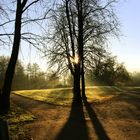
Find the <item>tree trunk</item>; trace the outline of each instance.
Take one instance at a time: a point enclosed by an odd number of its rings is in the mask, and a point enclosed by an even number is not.
[[[10,108],[10,95],[12,84],[12,82],[14,75],[16,64],[18,57],[19,48],[20,44],[21,32],[21,19],[22,13],[21,4],[20,6],[18,2],[17,3],[16,17],[15,22],[15,30],[13,45],[12,52],[9,62],[6,72],[5,76],[4,83],[2,90],[1,99],[1,105],[0,103],[1,107],[0,108],[2,113],[7,113]]]
[[[75,64],[75,72],[73,76],[73,82],[74,80],[73,85],[73,89],[74,97],[73,97],[75,102],[78,103],[80,103],[81,99],[80,86],[80,65],[79,64]]]
[[[83,2],[82,0],[80,1],[77,0],[78,17],[78,48],[80,60],[80,73],[81,77],[82,91],[82,98],[85,99],[86,99],[85,90],[85,85],[84,70],[84,50],[83,35]]]
[[[83,63],[85,62],[82,61],[81,73],[81,77],[82,91],[82,98],[83,100],[87,100],[87,98],[85,92],[85,82],[84,69],[84,64]]]
[[[8,126],[7,122],[1,119],[0,120],[0,140],[9,140]]]

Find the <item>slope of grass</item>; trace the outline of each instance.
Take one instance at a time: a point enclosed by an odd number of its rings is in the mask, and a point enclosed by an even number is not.
[[[13,92],[19,95],[34,99],[35,100],[43,101],[51,104],[62,105],[66,105],[71,104],[72,98],[72,89],[68,88],[64,89],[60,88],[56,88],[56,89],[38,90],[27,90],[15,91]]]
[[[139,92],[140,94],[140,87],[123,87],[123,89],[128,91],[133,92],[134,91],[135,92]]]
[[[27,90],[13,91],[13,93],[26,97],[41,101],[43,101],[51,104],[60,105],[70,105],[72,101],[73,94],[72,92],[72,88],[56,88],[54,89],[35,90]],[[93,87],[86,87],[86,94],[89,102],[97,101],[110,98],[114,96],[119,94],[121,92],[120,89],[116,88],[117,87],[103,86],[95,86]]]

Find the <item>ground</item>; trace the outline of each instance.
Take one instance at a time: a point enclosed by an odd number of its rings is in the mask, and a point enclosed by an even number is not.
[[[84,102],[76,106],[75,106],[74,102],[70,105],[57,104],[57,100],[54,104],[42,101],[33,100],[33,99],[21,96],[22,95],[12,94],[11,98],[13,102],[22,108],[32,113],[37,119],[30,123],[25,123],[23,127],[27,130],[26,135],[28,135],[28,139],[37,140],[99,140],[139,140],[140,134],[140,95],[139,88],[135,88],[119,89],[116,88],[112,90],[114,94],[110,94],[99,100],[90,100],[88,104],[88,102]],[[100,97],[104,97],[104,93],[100,92]],[[105,91],[108,92],[108,90]]]

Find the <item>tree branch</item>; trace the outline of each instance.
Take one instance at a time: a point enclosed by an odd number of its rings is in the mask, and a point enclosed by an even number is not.
[[[31,3],[24,8],[24,7],[26,4],[27,0],[24,0],[22,4],[22,6],[24,9],[22,11],[23,14],[29,7],[35,3],[36,3],[41,0],[36,0]]]

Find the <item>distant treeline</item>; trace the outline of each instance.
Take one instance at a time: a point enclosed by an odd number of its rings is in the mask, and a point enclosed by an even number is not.
[[[130,81],[128,85],[133,86],[140,86],[140,72],[135,72],[131,74],[131,83]]]
[[[29,63],[25,66],[23,65],[21,61],[18,60],[16,67],[12,88],[13,90],[28,89],[42,89],[60,87],[72,86],[72,77],[67,75],[67,77],[61,75],[61,79],[60,77],[57,73],[52,71],[46,72],[40,69],[39,65],[36,63],[32,63],[34,64]],[[135,73],[130,75],[125,68],[123,64],[118,64],[114,58],[113,57],[103,62],[98,65],[92,70],[90,72],[86,72],[86,84],[89,85],[111,85],[109,86],[116,85],[125,85],[140,86],[140,73]],[[0,88],[2,87],[7,66],[7,65],[9,61],[9,57],[1,56],[0,57]]]
[[[59,78],[55,73],[51,72],[47,73],[41,70],[38,64],[36,63],[32,63],[34,64],[28,63],[28,65],[26,66],[24,66],[21,61],[18,60],[16,67],[15,73],[13,81],[12,88],[13,90],[24,89],[41,89],[46,88],[55,87],[59,86],[60,82],[59,83]],[[4,56],[0,56],[0,88],[2,87],[6,70],[8,62],[9,62],[9,58]]]

